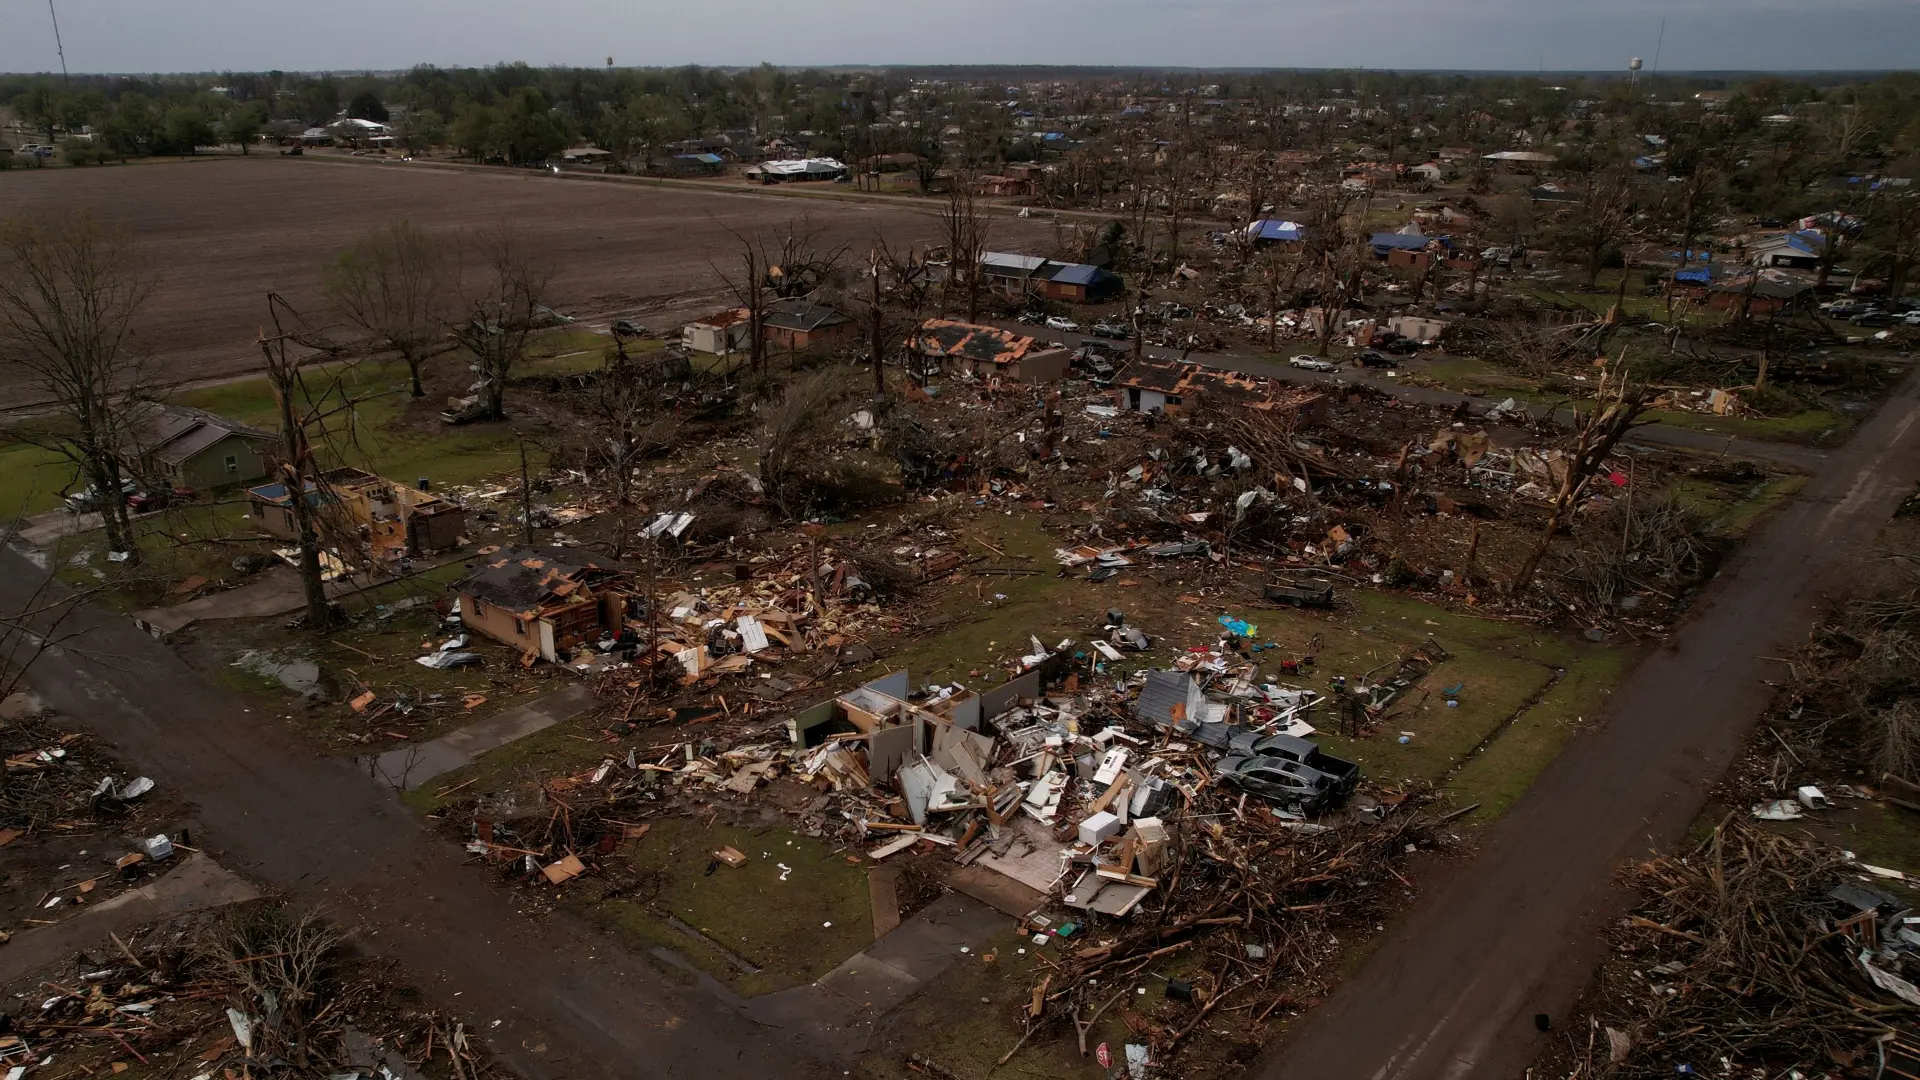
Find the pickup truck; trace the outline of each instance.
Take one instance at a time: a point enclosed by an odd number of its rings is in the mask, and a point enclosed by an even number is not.
[[[1333,608],[1334,604],[1334,591],[1332,586],[1316,582],[1300,582],[1270,581],[1264,587],[1263,594],[1267,600],[1299,607]]]
[[[1281,733],[1260,738],[1243,748],[1237,740],[1232,747],[1234,753],[1270,757],[1296,762],[1333,778],[1339,793],[1343,795],[1351,793],[1357,785],[1361,771],[1357,764],[1325,753],[1311,740]]]

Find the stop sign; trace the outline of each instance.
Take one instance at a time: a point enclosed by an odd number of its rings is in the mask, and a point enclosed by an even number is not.
[[[1101,1043],[1097,1048],[1095,1056],[1099,1064],[1104,1068],[1110,1068],[1112,1063],[1112,1058],[1107,1043]]]

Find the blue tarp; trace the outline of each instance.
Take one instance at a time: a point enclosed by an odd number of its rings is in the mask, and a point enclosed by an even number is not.
[[[1295,222],[1270,219],[1261,219],[1249,225],[1249,232],[1253,239],[1259,240],[1288,242],[1302,240],[1304,236],[1304,229]]]
[[[675,154],[676,159],[711,165],[723,164],[723,159],[713,153]]]
[[[1425,249],[1429,243],[1438,239],[1444,246],[1447,242],[1445,238],[1439,238],[1420,235],[1413,235],[1397,233],[1375,233],[1370,240],[1371,245],[1378,253],[1393,250],[1404,250],[1415,251]]]
[[[1051,282],[1071,285],[1092,286],[1100,280],[1103,273],[1098,267],[1082,264],[1067,264],[1050,278]]]
[[[1711,283],[1712,273],[1710,267],[1696,270],[1683,270],[1675,272],[1673,276],[1675,281],[1705,285]]]

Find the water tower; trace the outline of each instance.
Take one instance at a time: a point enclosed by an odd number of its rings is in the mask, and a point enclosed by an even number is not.
[[[1638,57],[1634,57],[1629,60],[1630,86],[1637,86],[1637,76],[1643,65],[1642,59]]]

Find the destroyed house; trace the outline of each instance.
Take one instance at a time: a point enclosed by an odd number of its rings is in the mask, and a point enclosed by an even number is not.
[[[794,745],[819,751],[821,759],[838,758],[823,770],[857,778],[859,785],[897,788],[904,796],[914,824],[925,825],[930,814],[984,809],[996,825],[1005,822],[1019,807],[1021,797],[1018,783],[994,784],[988,774],[993,758],[993,722],[1040,695],[1039,675],[1032,671],[981,694],[961,690],[917,704],[910,700],[910,676],[902,669],[794,714],[787,726]]]
[[[305,482],[304,489],[320,535],[345,561],[384,564],[406,555],[424,555],[459,547],[465,530],[464,508],[426,492],[424,486],[410,487],[357,469],[340,467]],[[299,535],[288,487],[283,482],[254,487],[247,491],[249,518],[257,529],[281,539],[297,539]]]
[[[452,586],[458,596],[463,627],[555,663],[575,647],[618,634],[623,625],[630,572],[618,563],[593,561],[576,549],[503,550]]]
[[[913,351],[957,375],[1032,383],[1058,380],[1065,377],[1071,359],[1065,349],[1039,349],[1035,339],[993,327],[941,319],[929,319],[918,327],[909,343]]]
[[[1316,424],[1324,421],[1327,396],[1311,388],[1282,386],[1273,381],[1194,365],[1144,360],[1122,369],[1113,384],[1116,407],[1133,411],[1177,414],[1192,407],[1199,400],[1260,410],[1277,416],[1290,413],[1297,424]]]

